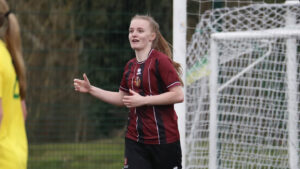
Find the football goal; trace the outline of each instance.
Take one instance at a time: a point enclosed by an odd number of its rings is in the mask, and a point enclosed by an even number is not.
[[[185,77],[186,87],[184,131],[184,169],[200,169],[204,168],[215,169],[260,169],[287,168],[296,169],[300,168],[300,50],[300,4],[295,1],[295,3],[269,4],[263,3],[258,4],[252,3],[235,7],[227,6],[205,11],[199,17],[199,21],[193,29],[192,34],[186,33],[188,38],[185,63],[186,69]]]

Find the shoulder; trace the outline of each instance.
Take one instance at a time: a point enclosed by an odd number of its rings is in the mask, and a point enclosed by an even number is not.
[[[136,62],[136,58],[133,58],[131,59],[126,63],[125,68],[126,68],[130,65],[131,65]]]
[[[168,59],[169,57],[165,54],[157,50],[153,49],[151,53],[151,56],[155,57],[153,58],[162,59]]]
[[[3,69],[3,67],[11,62],[11,58],[9,53],[4,42],[1,40],[0,41],[0,71],[2,67]]]
[[[0,42],[0,58],[1,60],[5,58],[4,57],[6,54],[6,48],[5,44],[1,39]]]
[[[156,61],[156,62],[165,64],[166,63],[172,63],[171,59],[165,54],[159,51],[154,49],[151,54]]]
[[[7,50],[6,45],[1,39],[0,42],[0,58],[3,59],[7,59],[7,57],[10,58],[10,55],[8,49]]]

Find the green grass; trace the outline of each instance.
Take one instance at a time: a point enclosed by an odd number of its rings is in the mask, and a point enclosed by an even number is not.
[[[124,138],[118,138],[116,139],[111,139],[101,140],[85,143],[65,143],[49,144],[29,145],[29,150],[28,169],[121,169],[123,166],[124,142]]]

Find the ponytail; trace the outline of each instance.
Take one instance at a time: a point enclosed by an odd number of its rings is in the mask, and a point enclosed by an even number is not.
[[[8,24],[6,33],[4,37],[9,52],[10,52],[13,62],[14,67],[16,71],[20,87],[20,95],[22,99],[25,99],[26,95],[26,79],[25,66],[22,53],[21,38],[20,31],[20,27],[18,21],[14,13],[8,13],[7,18]]]
[[[181,78],[180,77],[182,74],[182,70],[181,65],[173,60],[173,55],[171,49],[171,44],[166,40],[165,39],[160,32],[159,30],[156,34],[156,36],[157,36],[155,41],[153,43],[152,47],[157,50],[167,55],[170,59],[171,60],[174,67],[176,71],[179,76],[181,84],[184,85],[184,84]]]
[[[19,82],[21,99],[25,99],[26,95],[26,73],[25,66],[22,53],[21,38],[20,31],[20,27],[17,18],[15,14],[10,12],[9,7],[6,1],[4,0],[0,0],[0,38],[1,38],[5,41],[6,45],[7,48],[12,58],[13,64],[14,67],[17,75],[17,78]]]

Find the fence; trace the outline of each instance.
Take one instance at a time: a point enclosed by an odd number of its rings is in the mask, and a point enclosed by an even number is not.
[[[70,0],[66,1],[47,0],[39,1],[30,0],[25,2],[13,0],[9,1],[11,9],[17,14],[22,31],[22,37],[24,56],[27,68],[28,78],[28,95],[27,99],[28,113],[26,124],[29,146],[29,154],[28,169],[61,169],[80,168],[90,169],[95,168],[99,169],[103,168],[108,169],[122,168],[123,162],[123,145],[127,119],[127,109],[108,105],[88,95],[76,93],[73,88],[73,79],[82,77],[82,72],[86,72],[92,84],[108,90],[118,90],[124,66],[128,60],[134,56],[128,41],[128,27],[131,17],[138,13],[153,13],[153,17],[163,24],[161,28],[163,34],[171,41],[171,19],[172,5],[166,1],[151,1],[143,3],[137,2],[122,2],[117,1],[103,2]],[[164,8],[158,9],[153,8],[158,2]],[[146,8],[137,8],[138,5]]]

